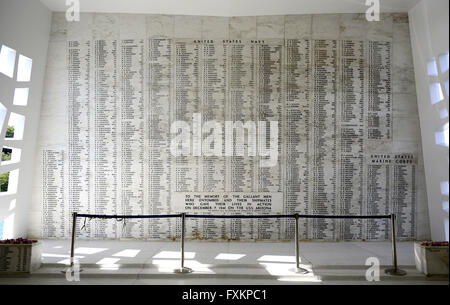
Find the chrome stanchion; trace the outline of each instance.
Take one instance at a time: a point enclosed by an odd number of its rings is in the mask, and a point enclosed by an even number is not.
[[[190,268],[184,266],[184,248],[185,228],[185,213],[182,213],[181,216],[181,220],[182,222],[181,227],[182,225],[181,234],[181,264],[180,268],[174,270],[175,273],[191,273],[193,270]]]
[[[292,269],[291,270],[291,271],[302,274],[306,274],[310,272],[309,271],[305,269],[300,267],[300,263],[299,246],[299,215],[297,214],[295,214],[295,245],[296,263],[296,267]]]
[[[73,213],[72,230],[71,248],[70,259],[70,267],[73,267],[74,257],[74,253],[75,237],[76,227],[77,217],[77,213],[75,212]]]
[[[397,258],[396,237],[396,216],[395,214],[391,214],[391,229],[392,239],[393,259],[393,268],[387,269],[386,268],[385,273],[392,275],[401,276],[403,276],[407,274],[405,270],[398,269]]]
[[[74,269],[74,250],[76,233],[77,213],[78,212],[73,212],[72,215],[72,226],[71,247],[69,263],[69,267],[65,268],[62,272],[63,273],[67,273],[67,271],[70,271],[71,273],[75,272]],[[81,272],[83,270],[80,268],[78,268],[77,272]]]

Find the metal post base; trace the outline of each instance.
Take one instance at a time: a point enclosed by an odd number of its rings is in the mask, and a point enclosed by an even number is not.
[[[61,273],[66,274],[68,270],[70,273],[71,271],[72,276],[73,275],[75,270],[71,267],[68,267],[66,268],[62,270],[61,269]],[[83,270],[84,269],[80,268],[76,271],[78,272],[82,272]]]
[[[191,273],[194,271],[190,268],[184,267],[183,268],[179,268],[174,270],[174,273]]]
[[[387,274],[397,276],[404,276],[408,273],[405,271],[400,269],[392,268],[390,269],[386,269],[385,272]]]
[[[298,268],[296,267],[289,269],[289,271],[299,274],[306,274],[310,273],[310,271],[306,269],[299,267]]]

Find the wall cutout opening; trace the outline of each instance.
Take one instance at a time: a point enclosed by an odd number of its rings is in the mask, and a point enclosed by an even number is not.
[[[429,76],[438,76],[438,70],[437,66],[436,59],[433,58],[432,60],[428,61],[427,66],[427,71]]]
[[[445,73],[449,68],[449,52],[447,51],[446,53],[439,55],[439,59],[441,74]]]
[[[4,225],[4,221],[0,221],[0,240],[4,239],[3,238]]]
[[[7,173],[0,174],[0,192],[6,192],[8,191],[9,181],[10,172],[5,172]]]
[[[434,104],[435,104],[443,100],[444,98],[441,87],[440,83],[434,83],[430,84],[430,93],[431,103]]]
[[[448,118],[448,111],[446,107],[445,107],[443,109],[442,107],[439,111],[440,117],[440,119],[442,119]]]
[[[0,130],[3,126],[3,125],[7,112],[7,108],[1,103],[0,104]]]
[[[444,224],[445,231],[445,235],[446,241],[449,241],[449,219],[447,219],[444,221],[445,225]]]
[[[2,152],[1,165],[5,165],[12,164],[20,162],[21,156],[21,149],[3,146]]]
[[[449,201],[443,201],[442,205],[443,209],[443,211],[446,211],[444,212],[449,213]]]
[[[11,78],[13,78],[14,74],[15,61],[16,55],[16,51],[4,45],[2,45],[0,52],[0,72],[7,76]]]
[[[443,181],[440,183],[441,189],[441,194],[447,196],[449,195],[449,181]]]
[[[0,174],[0,194],[15,194],[17,191],[19,172],[18,168],[14,170],[9,172],[7,172]]]
[[[21,115],[11,112],[6,132],[5,137],[6,140],[22,140],[24,131],[25,117]]]
[[[16,199],[12,199],[14,200],[11,200],[9,207],[9,211],[11,211],[15,209],[16,205]]]
[[[30,88],[16,88],[15,90],[13,102],[14,105],[22,106],[26,106],[28,101],[29,89]]]
[[[31,78],[32,63],[32,59],[22,55],[19,55],[18,67],[17,76],[17,81],[20,82],[29,82]]]
[[[448,98],[449,96],[449,77],[447,77],[444,82],[445,91]]]
[[[13,213],[5,219],[1,221],[0,222],[0,240],[6,239],[10,239],[14,238],[14,217],[15,217],[14,213]]]
[[[435,133],[436,144],[439,145],[449,147],[449,123],[447,122],[439,131]]]

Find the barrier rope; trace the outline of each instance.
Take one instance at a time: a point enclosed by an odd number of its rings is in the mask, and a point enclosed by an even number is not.
[[[391,215],[299,215],[299,218],[317,218],[321,219],[325,218],[332,219],[387,219],[391,218]]]
[[[123,219],[136,218],[172,218],[181,217],[181,214],[176,214],[156,215],[107,215],[87,214],[78,214],[77,212],[77,217],[84,217],[92,219],[96,218],[97,219],[118,219],[118,221],[122,221]]]
[[[310,215],[298,214],[260,215],[224,215],[206,214],[202,215],[198,214],[185,214],[185,218],[297,218],[295,217],[303,218],[332,219],[390,219],[392,215]],[[77,217],[83,217],[91,219],[116,219],[119,221],[125,221],[125,219],[134,218],[173,218],[182,217],[182,213],[178,214],[149,215],[106,215],[84,214],[77,214]]]
[[[275,215],[271,214],[263,215],[214,215],[216,214],[202,215],[181,213],[177,214],[155,215],[112,215],[80,214],[73,212],[71,255],[70,258],[70,266],[68,270],[73,270],[74,251],[74,247],[76,235],[76,227],[77,217],[85,217],[84,224],[81,229],[84,229],[86,225],[86,219],[92,220],[93,219],[115,219],[124,223],[122,230],[123,231],[126,224],[126,219],[147,218],[181,218],[182,225],[181,236],[181,267],[175,270],[176,273],[189,273],[193,270],[184,266],[184,246],[185,218],[294,218],[296,225],[295,244],[296,242],[296,263],[295,272],[300,273],[306,273],[309,271],[299,266],[299,252],[298,223],[300,218],[311,219],[391,219],[392,246],[393,252],[393,268],[385,270],[385,272],[391,275],[406,275],[405,271],[398,268],[397,260],[396,239],[395,226],[396,228],[396,218],[395,214],[387,215],[314,215],[292,214],[283,214]]]
[[[185,217],[188,218],[295,218],[295,214],[287,215],[218,215],[210,214],[200,215],[186,214]]]

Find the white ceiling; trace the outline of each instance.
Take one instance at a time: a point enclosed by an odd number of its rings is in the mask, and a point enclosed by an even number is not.
[[[306,14],[347,13],[362,13],[366,11],[365,0],[80,0],[80,11],[85,12],[131,13],[156,14],[193,15],[218,16],[244,16],[267,15]],[[380,0],[381,12],[407,12],[421,0]],[[41,0],[50,10],[62,12],[66,10],[66,0]]]

